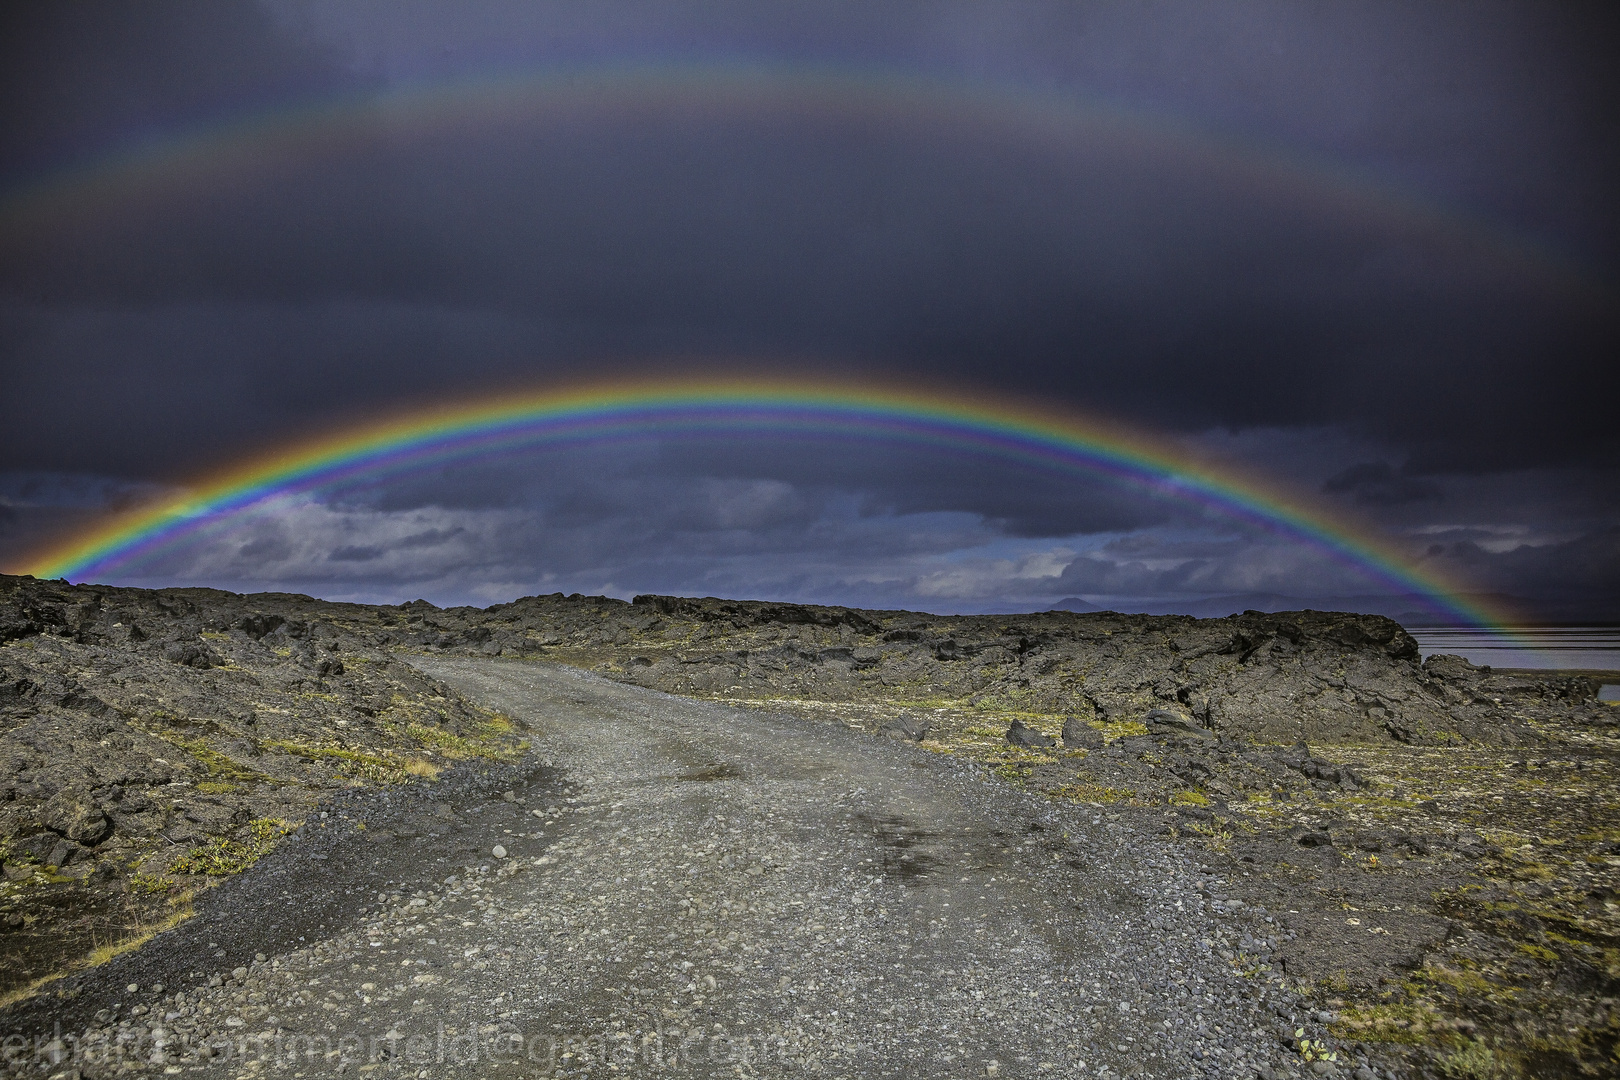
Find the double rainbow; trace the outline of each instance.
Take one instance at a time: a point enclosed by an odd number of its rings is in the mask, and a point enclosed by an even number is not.
[[[594,384],[532,394],[513,394],[403,415],[275,450],[199,480],[180,495],[119,515],[31,560],[20,572],[82,580],[108,576],[203,534],[228,530],[233,521],[282,497],[377,481],[443,465],[509,452],[638,438],[801,436],[858,443],[921,446],[984,455],[1074,474],[1105,477],[1272,531],[1309,545],[1384,587],[1422,599],[1438,615],[1482,625],[1501,625],[1503,617],[1460,598],[1453,587],[1410,561],[1397,549],[1349,522],[1226,468],[1198,460],[1178,447],[1116,425],[1023,405],[823,378],[812,382],[749,380],[681,380]]]
[[[805,117],[871,125],[885,131],[938,130],[981,147],[1011,145],[1085,162],[1102,153],[1140,159],[1305,204],[1324,216],[1413,231],[1481,266],[1498,268],[1533,286],[1612,306],[1614,291],[1525,237],[1329,163],[1190,127],[1167,115],[1127,109],[1101,99],[893,70],[794,65],[701,63],[621,65],[522,72],[293,105],[148,143],[45,177],[0,196],[0,236],[51,243],[99,228],[152,198],[168,204],[190,192],[231,192],[313,159],[345,153],[358,141],[533,129],[572,119],[678,119],[685,114],[790,121]],[[121,514],[30,559],[19,569],[41,577],[104,578],[186,542],[217,533],[281,496],[370,482],[448,462],[523,448],[638,437],[786,433],[939,446],[1111,478],[1293,537],[1393,590],[1425,599],[1436,614],[1490,626],[1503,617],[1464,600],[1439,575],[1335,512],[1125,428],[1020,406],[852,382],[678,381],[607,383],[537,394],[511,394],[351,428],[255,457],[194,482],[181,495]]]

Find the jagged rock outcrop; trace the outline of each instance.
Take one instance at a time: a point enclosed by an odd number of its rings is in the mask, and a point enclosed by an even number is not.
[[[1533,724],[1588,705],[1597,688],[1587,679],[1474,676],[1464,660],[1421,663],[1415,639],[1385,617],[1331,612],[1248,613],[1221,619],[1063,612],[1008,616],[934,616],[920,613],[707,598],[639,596],[632,602],[552,593],[485,608],[437,608],[420,600],[396,607],[331,606],[330,622],[375,645],[483,656],[551,657],[664,691],[745,699],[794,698],[833,702],[941,698],[1109,723],[1178,717],[1197,729],[1264,742],[1518,743],[1538,740]]]
[[[334,619],[344,607],[279,593],[245,597],[209,589],[142,591],[0,576],[0,867],[15,880],[49,868],[80,878],[102,868],[116,876],[156,870],[197,843],[229,837],[256,818],[295,820],[325,791],[342,785],[402,779],[408,766],[429,773],[436,758],[489,745],[486,714]]]
[[[1049,748],[1056,745],[1056,740],[1037,730],[1024,725],[1020,720],[1014,719],[1009,726],[1005,736],[1006,742],[1013,746],[1031,749]]]
[[[1326,612],[1248,613],[1223,619],[1054,612],[1015,616],[942,617],[916,613],[702,598],[643,596],[630,603],[599,597],[540,595],[486,608],[438,608],[421,600],[393,607],[325,603],[283,593],[241,597],[209,590],[113,590],[78,586],[53,599],[35,583],[0,606],[0,637],[43,636],[158,658],[199,671],[214,670],[222,660],[205,631],[264,648],[257,661],[275,658],[289,685],[343,678],[343,651],[398,648],[492,656],[551,657],[584,664],[632,682],[669,691],[752,698],[797,697],[833,702],[936,696],[1108,722],[1180,717],[1199,729],[1270,742],[1513,743],[1534,738],[1532,723],[1589,703],[1597,688],[1588,679],[1497,675],[1451,657],[1420,664],[1416,642],[1397,624],[1383,617]],[[20,694],[78,694],[78,707],[97,709],[96,697],[80,689],[14,686],[0,680],[0,704]]]
[[[1382,617],[1327,612],[1249,613],[1224,619],[1059,613],[989,617],[938,617],[912,613],[640,596],[627,612],[601,611],[586,640],[561,635],[555,622],[548,629],[555,647],[612,651],[628,636],[639,651],[617,664],[603,657],[626,680],[666,690],[750,697],[801,697],[832,701],[902,698],[911,686],[919,697],[934,695],[1097,720],[1169,723],[1267,742],[1515,743],[1536,738],[1530,720],[1589,699],[1596,687],[1562,684],[1555,698],[1524,693],[1494,701],[1474,693],[1461,709],[1448,681],[1420,665],[1416,643],[1397,623]]]

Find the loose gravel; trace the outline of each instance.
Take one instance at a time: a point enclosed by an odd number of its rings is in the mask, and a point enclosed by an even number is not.
[[[1036,798],[967,763],[823,722],[689,701],[558,667],[512,661],[418,660],[424,671],[529,724],[536,750],[562,771],[513,769],[508,792],[490,792],[491,773],[453,800],[422,798],[412,813],[437,828],[404,825],[403,809],[360,800],[330,808],[323,823],[244,878],[242,897],[271,895],[246,880],[303,865],[311,873],[278,894],[290,925],[308,900],[387,881],[299,943],[265,936],[263,907],[233,912],[229,902],[209,907],[209,953],[177,936],[105,968],[62,1015],[85,1021],[0,1046],[11,1074],[68,1077],[204,1071],[219,1075],[548,1076],[1262,1077],[1385,1075],[1364,1061],[1306,1062],[1297,1039],[1319,1040],[1328,1020],[1286,989],[1268,961],[1281,931],[1270,912],[1238,902],[1179,849],[1114,813]],[[381,830],[403,863],[350,870],[344,852],[361,853]],[[327,857],[299,863],[301,848]]]

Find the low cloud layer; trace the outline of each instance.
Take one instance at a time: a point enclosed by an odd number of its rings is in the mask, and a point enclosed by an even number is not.
[[[1233,607],[1349,603],[1397,613],[1422,610],[1394,582],[1295,537],[1127,486],[974,458],[975,475],[966,485],[955,462],[868,446],[800,445],[788,460],[770,440],[722,447],[675,442],[537,452],[434,470],[372,488],[284,496],[174,546],[156,549],[114,570],[111,579],[131,584],[207,584],[242,590],[287,589],[335,598],[393,602],[415,598],[483,605],[537,592],[708,594],[956,612],[1038,610],[1066,600],[1127,610],[1169,610],[1222,597]],[[1429,500],[1354,507],[1388,513],[1387,535],[1433,571],[1475,584],[1478,593],[1537,597],[1536,615],[1589,617],[1620,594],[1620,530],[1551,534],[1529,523],[1465,523],[1486,510],[1468,490],[1456,490],[1438,502],[1458,521],[1436,524],[1413,514]],[[65,515],[91,515],[90,490],[125,498],[109,481],[98,489],[79,478],[57,478],[60,501],[52,503],[50,478],[33,477],[31,502],[16,501],[0,535],[21,539],[25,520],[60,527]],[[1295,432],[1296,447],[1306,451],[1315,440]]]

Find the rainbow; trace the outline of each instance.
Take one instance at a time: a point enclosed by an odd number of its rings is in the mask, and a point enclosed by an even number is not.
[[[0,194],[0,239],[56,246],[113,226],[149,199],[170,205],[193,194],[231,195],[378,139],[457,138],[574,121],[665,120],[688,116],[861,124],[886,132],[942,133],[981,150],[1005,146],[1086,164],[1102,153],[1172,168],[1363,225],[1408,229],[1467,257],[1467,264],[1609,306],[1614,291],[1535,241],[1335,163],[1192,127],[1167,114],[1126,108],[1105,99],[893,70],[791,64],[651,63],[524,71],[302,103],[123,148]],[[1296,538],[1400,592],[1428,598],[1436,613],[1488,626],[1505,618],[1461,599],[1453,587],[1385,541],[1301,498],[1121,427],[1036,408],[859,383],[725,380],[599,383],[536,394],[509,394],[437,410],[414,412],[278,449],[191,482],[181,495],[114,517],[24,563],[23,573],[80,578],[112,574],[169,547],[225,529],[280,496],[371,482],[441,463],[514,449],[611,439],[716,433],[792,433],[935,445],[1113,478]]]
[[[512,393],[363,424],[253,457],[195,481],[179,495],[117,515],[26,562],[19,570],[42,578],[88,579],[107,575],[200,535],[216,534],[279,498],[374,482],[451,463],[508,452],[628,439],[728,436],[798,436],[930,447],[999,457],[1072,474],[1100,476],[1207,509],[1310,545],[1383,585],[1425,600],[1437,614],[1492,628],[1510,620],[1462,599],[1453,587],[1414,564],[1392,546],[1321,508],[1120,425],[1011,402],[828,379],[803,382],[758,379],[644,380],[627,383],[597,383],[534,393]]]
[[[1099,96],[1044,91],[1007,83],[934,76],[905,70],[826,65],[707,62],[559,66],[438,82],[295,104],[115,149],[0,193],[0,234],[28,243],[51,243],[113,227],[145,200],[205,199],[250,189],[268,177],[294,174],[307,163],[393,139],[433,139],[542,130],[546,124],[582,120],[597,124],[697,117],[770,120],[773,124],[810,120],[874,127],[886,133],[935,132],[966,141],[978,151],[999,146],[1047,153],[1062,160],[1094,164],[1099,151],[1241,188],[1261,197],[1306,206],[1314,213],[1369,226],[1410,230],[1463,257],[1478,272],[1506,273],[1526,284],[1606,307],[1615,303],[1615,289],[1546,243],[1334,161],[1247,139],[1200,129],[1166,113],[1127,107]]]

